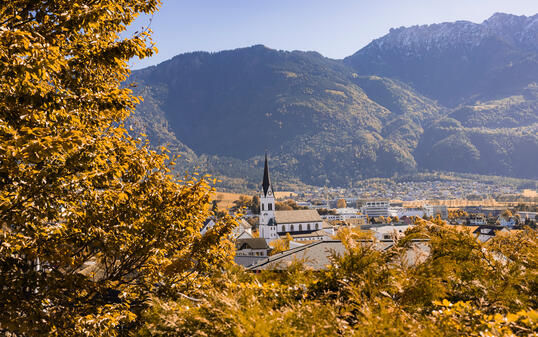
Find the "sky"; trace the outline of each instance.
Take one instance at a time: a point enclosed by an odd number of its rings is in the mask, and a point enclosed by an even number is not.
[[[157,64],[182,53],[196,51],[218,51],[246,47],[261,43],[273,49],[290,50],[316,51],[327,57],[340,59],[352,54],[366,45],[372,40],[387,34],[390,28],[464,20],[480,23],[496,12],[503,12],[518,15],[533,15],[538,13],[538,0],[163,0],[163,4],[159,12],[150,17],[146,16],[138,18],[124,35],[126,36],[149,24],[159,53],[147,59],[130,61],[133,70]]]

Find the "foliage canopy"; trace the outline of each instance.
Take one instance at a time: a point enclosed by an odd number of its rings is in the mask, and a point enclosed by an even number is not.
[[[52,0],[42,1],[16,0],[0,2],[0,217],[1,233],[0,256],[0,331],[17,335],[96,335],[100,336],[115,335],[138,322],[139,314],[146,306],[148,297],[188,293],[204,287],[205,277],[223,261],[229,260],[229,243],[221,240],[230,229],[231,219],[223,219],[209,234],[202,237],[198,231],[202,223],[211,213],[208,207],[210,187],[204,179],[188,176],[180,181],[170,175],[170,161],[165,149],[159,153],[149,150],[145,142],[130,137],[122,124],[140,100],[120,85],[129,73],[127,62],[132,57],[145,57],[154,53],[148,29],[126,39],[119,35],[141,13],[153,13],[161,2],[157,0]]]
[[[307,269],[299,262],[291,264],[286,271],[274,272],[248,273],[238,268],[230,268],[213,278],[215,287],[195,302],[186,298],[176,301],[154,301],[151,309],[145,312],[146,324],[136,333],[140,336],[313,336],[538,336],[538,245],[536,230],[526,229],[515,233],[501,234],[485,243],[481,243],[467,230],[453,226],[432,224],[424,221],[406,232],[405,236],[389,249],[377,250],[373,242],[350,230],[341,237],[347,248],[347,253],[334,257],[331,265],[325,270],[316,271]],[[419,246],[426,247],[427,254],[410,263],[410,258]]]

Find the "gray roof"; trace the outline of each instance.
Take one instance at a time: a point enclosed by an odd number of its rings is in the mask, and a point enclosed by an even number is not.
[[[282,252],[269,257],[267,260],[253,266],[249,267],[249,270],[285,270],[293,261],[303,261],[306,267],[317,270],[326,269],[331,262],[330,258],[333,254],[340,255],[345,253],[346,249],[340,240],[323,240]],[[422,262],[430,254],[430,248],[426,241],[422,240],[414,240],[411,245],[402,256],[403,262],[409,265],[413,265]],[[375,241],[369,240],[364,240],[359,243],[364,245],[373,244],[373,248],[380,251],[390,249],[395,243],[390,240]]]
[[[263,238],[246,238],[244,239],[238,239],[236,242],[236,249],[250,248],[251,249],[270,249],[265,239]]]
[[[329,237],[329,234],[323,230],[320,230],[305,234],[296,234],[290,233],[293,238],[301,238],[318,237],[322,236],[326,237]]]
[[[366,230],[375,228],[386,227],[399,227],[414,226],[409,224],[398,222],[400,223],[390,223],[370,224],[365,224],[360,226],[361,229]]]
[[[345,246],[338,240],[327,240],[317,242],[285,251],[281,253],[270,256],[268,260],[249,268],[251,270],[262,270],[266,269],[273,270],[284,270],[293,262],[297,260],[303,260],[305,265],[306,266],[313,269],[324,269],[331,263],[330,259],[331,253],[342,255],[345,251]]]
[[[325,221],[322,222],[322,227],[323,229],[327,229],[334,228],[334,226],[329,223]]]
[[[276,224],[295,223],[318,222],[323,221],[316,210],[289,210],[287,211],[275,211]]]
[[[244,219],[242,218],[240,219],[239,219],[238,223],[243,229],[248,230],[246,229],[251,229],[252,226]]]

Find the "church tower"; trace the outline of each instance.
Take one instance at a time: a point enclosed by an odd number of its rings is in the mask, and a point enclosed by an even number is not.
[[[275,211],[275,200],[273,188],[272,184],[270,182],[268,165],[267,154],[265,154],[265,162],[263,180],[262,185],[262,189],[260,197],[260,205],[259,228],[259,233],[261,238],[265,238],[267,242],[279,238],[276,228],[275,217],[274,213]]]

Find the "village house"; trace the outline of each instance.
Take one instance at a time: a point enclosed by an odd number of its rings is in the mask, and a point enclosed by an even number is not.
[[[251,225],[247,221],[243,219],[239,219],[238,225],[233,228],[230,237],[233,240],[239,239],[252,238],[252,232]],[[214,219],[209,218],[205,221],[200,231],[203,236],[209,230],[214,227],[216,223],[215,223]]]
[[[267,243],[265,239],[261,238],[249,238],[245,239],[238,239],[235,244],[236,252],[234,259],[235,263],[247,267],[258,263],[262,261],[267,259],[272,249]]]

